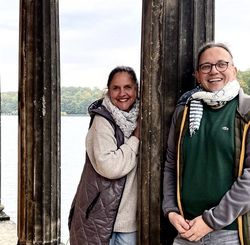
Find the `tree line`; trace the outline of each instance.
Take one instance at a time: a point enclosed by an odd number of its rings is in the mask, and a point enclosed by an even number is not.
[[[77,115],[79,114],[84,115],[88,115],[88,108],[91,103],[98,99],[102,97],[105,91],[95,87],[96,88],[82,87],[61,87],[61,115]],[[17,115],[18,111],[18,92],[1,92],[1,113],[11,115]]]
[[[61,111],[62,115],[77,115],[79,114],[84,115],[88,115],[88,108],[91,103],[98,99],[102,97],[104,93],[104,91],[96,87],[95,88],[83,87],[61,87]],[[1,95],[1,114],[17,115],[18,111],[17,107],[18,101],[18,97],[17,92],[2,92]],[[247,94],[250,94],[250,69],[244,71],[238,71],[237,78],[241,85],[241,86]]]

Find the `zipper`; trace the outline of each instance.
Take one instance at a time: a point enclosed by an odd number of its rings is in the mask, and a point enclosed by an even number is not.
[[[188,108],[186,105],[184,108],[181,124],[180,128],[180,132],[178,141],[177,152],[177,202],[179,210],[181,215],[184,216],[184,214],[181,202],[180,187],[180,149],[181,139],[185,123],[187,114]]]
[[[242,175],[243,170],[243,166],[244,162],[245,152],[246,138],[247,132],[250,126],[250,120],[244,127],[242,141],[240,156],[239,169],[238,173],[238,177]],[[241,245],[244,245],[243,229],[243,225],[242,216],[240,216],[237,218],[238,226],[239,237]]]

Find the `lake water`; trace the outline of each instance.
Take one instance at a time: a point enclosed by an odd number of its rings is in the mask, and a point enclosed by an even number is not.
[[[68,239],[68,233],[67,220],[69,211],[80,177],[84,163],[85,153],[85,137],[88,129],[89,117],[72,117],[69,116],[61,118],[61,242],[66,243]],[[1,116],[1,132],[2,136],[1,145],[1,153],[2,151],[1,160],[2,164],[1,166],[2,170],[1,181],[2,188],[1,189],[1,202],[5,207],[4,211],[16,224],[17,220],[17,157],[18,155],[17,150],[18,116]]]

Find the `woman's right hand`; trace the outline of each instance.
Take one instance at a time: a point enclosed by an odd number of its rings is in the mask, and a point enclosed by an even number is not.
[[[138,137],[136,138],[140,139],[140,128],[137,126],[133,133],[133,136]]]
[[[140,139],[140,119],[138,119],[137,122],[137,126],[134,131],[133,134],[133,136],[138,137],[136,138]]]

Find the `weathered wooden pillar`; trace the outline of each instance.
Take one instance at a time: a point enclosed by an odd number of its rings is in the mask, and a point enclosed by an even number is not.
[[[144,245],[172,244],[172,239],[175,234],[172,228],[166,221],[162,214],[161,208],[162,196],[162,175],[165,157],[167,137],[172,114],[178,98],[182,93],[194,87],[195,83],[194,79],[192,75],[198,47],[204,42],[213,40],[214,36],[214,0],[193,0],[187,1],[179,0],[143,0],[142,16],[142,44],[141,77],[142,83],[141,87],[142,101],[142,138],[140,160],[140,185],[141,195],[139,199],[139,244]]]
[[[18,244],[22,245],[43,244],[49,245],[56,244],[60,244],[60,91],[59,58],[59,23],[58,0],[45,0],[41,1],[37,0],[20,0],[20,35],[19,58],[19,100],[18,104],[19,116],[18,179]]]

